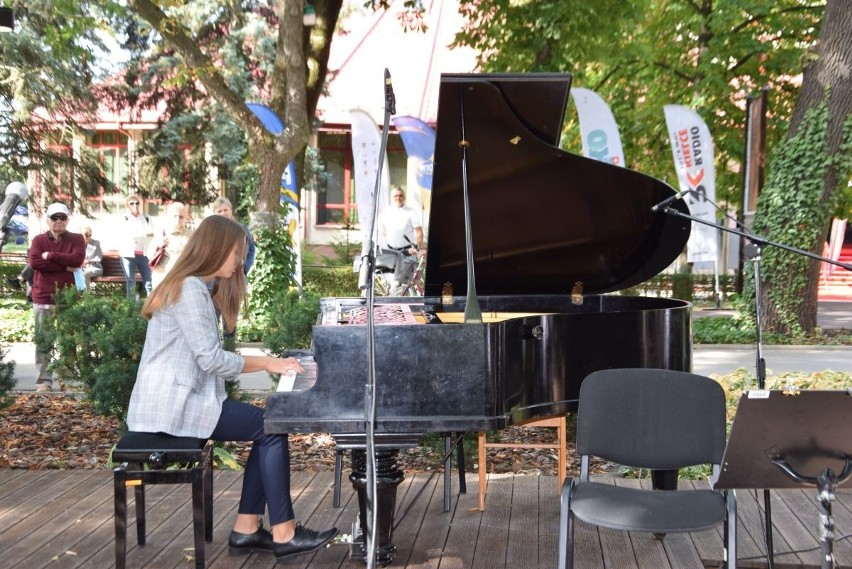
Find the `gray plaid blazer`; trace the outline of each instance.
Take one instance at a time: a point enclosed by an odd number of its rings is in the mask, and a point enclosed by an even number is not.
[[[156,312],[149,322],[136,381],[131,395],[127,420],[128,428],[133,431],[162,432],[177,436],[208,438],[217,424],[226,395],[224,381],[237,378],[243,369],[244,361],[238,354],[222,350],[214,307],[207,285],[200,277],[189,277],[184,281],[179,301]]]

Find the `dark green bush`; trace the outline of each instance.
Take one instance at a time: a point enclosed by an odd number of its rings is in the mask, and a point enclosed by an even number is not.
[[[14,402],[14,395],[9,393],[14,389],[16,384],[14,376],[15,365],[15,361],[5,361],[7,351],[0,348],[0,409],[8,407]]]
[[[279,354],[285,349],[305,349],[310,347],[312,335],[312,326],[316,323],[320,310],[319,302],[320,296],[313,292],[305,290],[301,295],[296,291],[290,291],[285,300],[272,317],[263,339],[264,348],[273,354]]]
[[[53,345],[56,358],[51,364],[51,370],[64,382],[79,386],[98,413],[124,419],[135,379],[147,329],[147,322],[142,317],[137,303],[119,295],[107,297],[79,293],[73,289],[68,289],[57,295],[56,312],[58,326],[46,332],[44,340]]]
[[[755,339],[755,329],[746,321],[734,317],[712,316],[714,317],[694,318],[693,323],[693,341],[697,344],[740,344],[753,343]]]
[[[359,296],[358,285],[358,273],[354,273],[350,265],[343,267],[308,267],[303,270],[303,285],[305,289],[315,293],[321,297],[346,297]]]

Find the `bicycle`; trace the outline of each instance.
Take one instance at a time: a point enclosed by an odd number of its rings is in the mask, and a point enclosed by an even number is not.
[[[375,281],[375,293],[379,296],[423,296],[425,279],[426,251],[419,251],[414,255],[408,255],[403,251],[391,249],[382,249],[376,260]]]

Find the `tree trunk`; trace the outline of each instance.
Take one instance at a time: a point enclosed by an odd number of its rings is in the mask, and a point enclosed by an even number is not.
[[[787,138],[788,143],[797,135],[807,112],[825,103],[828,111],[826,150],[828,157],[838,156],[843,140],[843,125],[852,113],[852,36],[848,32],[852,27],[852,13],[846,0],[828,0],[822,22],[819,40],[812,58],[804,70],[802,87],[793,114]],[[766,330],[778,333],[789,333],[789,318],[785,318],[784,310],[792,310],[799,325],[805,333],[811,334],[816,326],[819,274],[821,262],[814,260],[807,262],[807,278],[796,307],[779,306],[770,298],[774,287],[787,286],[787,278],[778,274],[763,275],[764,285],[761,290],[762,315]],[[818,201],[831,211],[840,182],[845,183],[848,175],[846,167],[833,163],[824,171]],[[797,246],[822,256],[831,221],[831,214],[812,222],[820,225],[811,241]],[[792,193],[798,188],[790,187],[782,190]]]

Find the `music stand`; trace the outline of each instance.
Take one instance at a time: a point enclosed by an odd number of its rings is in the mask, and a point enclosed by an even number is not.
[[[846,481],[852,472],[852,391],[812,391],[750,390],[741,396],[725,451],[719,476],[713,487],[717,489],[767,489],[817,487],[821,510],[821,523],[820,540],[823,568],[835,567],[833,552],[834,528],[831,510],[835,487]]]

